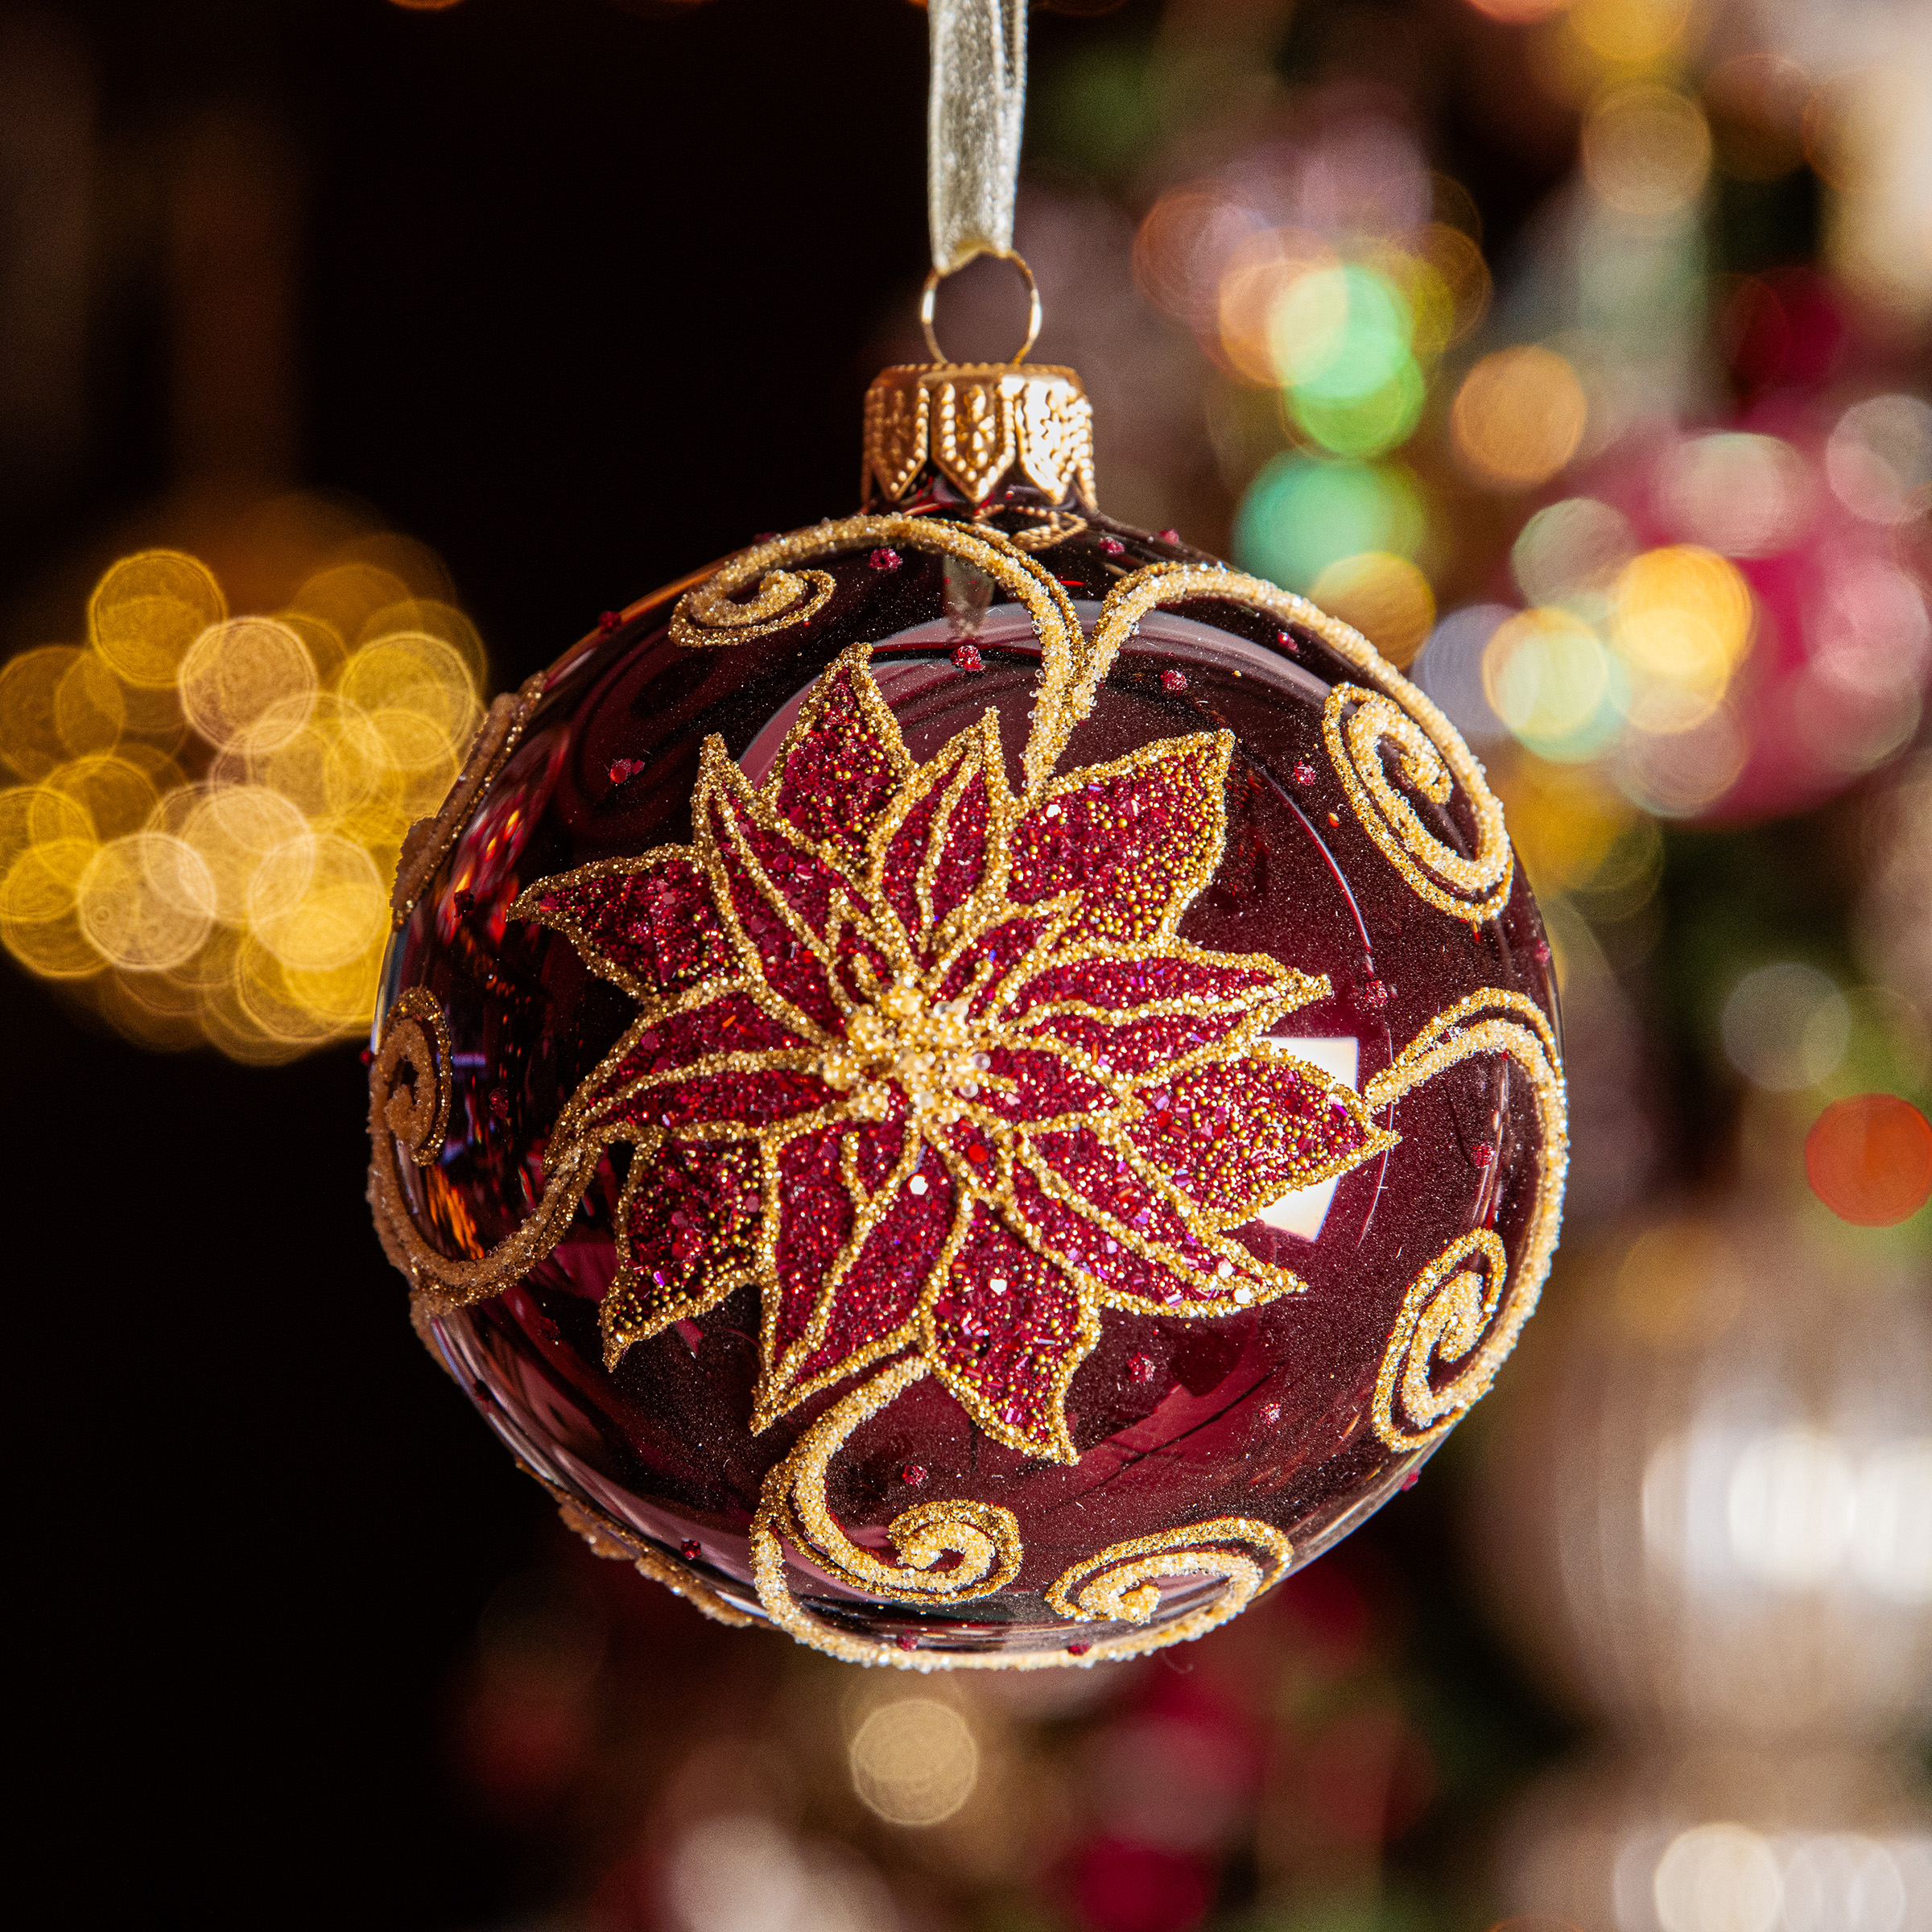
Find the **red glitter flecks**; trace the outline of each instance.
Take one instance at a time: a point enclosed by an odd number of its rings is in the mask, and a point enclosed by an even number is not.
[[[621,628],[625,621],[623,613],[617,610],[605,610],[599,617],[597,629],[601,634],[608,635]]]
[[[608,778],[613,788],[621,786],[645,767],[646,761],[636,758],[621,758],[612,761],[608,769]]]
[[[989,1063],[976,1100],[983,1109],[1013,1121],[1030,1123],[1063,1115],[1110,1109],[1116,1104],[1110,1091],[1060,1055],[1051,1051],[1019,1051],[1001,1045],[987,1055]]]
[[[895,572],[901,568],[903,559],[897,551],[889,547],[875,548],[869,555],[869,567],[876,572],[888,573]]]
[[[774,1361],[780,1364],[808,1336],[820,1308],[824,1283],[852,1230],[856,1217],[852,1201],[840,1174],[842,1133],[836,1128],[818,1128],[800,1134],[787,1143],[778,1159],[778,1216],[774,1256],[777,1304],[765,1310]]]
[[[807,728],[791,740],[776,789],[777,815],[807,838],[851,849],[858,847],[867,828],[891,794],[900,774],[867,714],[865,698],[849,665],[836,664],[810,702],[817,709]]]
[[[1094,1203],[1071,1203],[1047,1189],[1038,1174],[1022,1166],[1014,1174],[1013,1197],[1020,1217],[1031,1234],[1077,1278],[1089,1279],[1113,1302],[1157,1313],[1191,1310],[1220,1302],[1236,1287],[1234,1264],[1225,1278],[1218,1273],[1220,1257],[1197,1242],[1191,1264],[1183,1269],[1141,1251],[1141,1232],[1131,1224],[1148,1196],[1145,1189],[1119,1201],[1130,1213],[1120,1218],[1096,1209]],[[1254,1300],[1254,1283],[1243,1269],[1241,1281]],[[1162,1216],[1164,1224],[1173,1226],[1171,1216]]]
[[[900,1332],[914,1313],[920,1296],[940,1257],[952,1224],[956,1198],[943,1162],[927,1150],[915,1175],[926,1184],[919,1193],[902,1186],[864,1243],[830,1299],[819,1340],[793,1364],[785,1380],[786,1393],[848,1372],[852,1358],[877,1352],[879,1343]]]
[[[703,1553],[701,1546],[695,1540],[687,1539],[680,1545],[680,1554],[687,1562],[696,1562],[701,1558]]]
[[[941,1378],[988,1432],[1011,1446],[1042,1457],[1075,1459],[1063,1414],[1063,1384],[1097,1337],[1097,1320],[1066,1274],[1027,1249],[982,1206],[975,1206],[969,1229],[932,1300],[927,1319],[934,1364]]]
[[[982,671],[984,668],[983,657],[977,646],[970,642],[960,642],[951,653],[951,661],[956,668],[964,672],[972,673]]]
[[[832,1092],[812,1074],[786,1070],[759,1069],[682,1077],[642,1086],[607,1108],[611,1117],[646,1128],[660,1128],[674,1134],[723,1123],[760,1129],[788,1121],[815,1111],[836,1098]]]
[[[1161,681],[1163,689],[1170,695],[1179,695],[1186,691],[1188,687],[1188,680],[1185,673],[1176,668],[1169,668],[1162,673]]]
[[[1066,939],[1095,938],[1122,945],[1145,942],[1168,926],[1211,877],[1220,860],[1225,811],[1223,792],[1230,745],[1224,737],[1205,734],[1156,743],[1128,769],[1103,770],[1060,780],[1015,828],[1010,896],[1023,904],[1072,890],[1082,893],[1082,905]]]
[[[910,1486],[915,1487],[922,1486],[928,1479],[928,1472],[925,1467],[916,1463],[906,1465],[901,1473],[902,1480]]]
[[[753,1278],[762,1211],[758,1149],[748,1141],[672,1145],[652,1157],[638,1153],[622,1199],[618,1236],[620,1267],[606,1295],[605,1328],[630,1335],[651,1333],[711,1306],[732,1288]]]
[[[1143,1385],[1153,1382],[1158,1373],[1158,1365],[1151,1356],[1142,1352],[1137,1352],[1126,1361],[1126,1372],[1130,1380]]]
[[[1204,1067],[1144,1098],[1148,1108],[1128,1131],[1132,1146],[1151,1166],[1174,1177],[1175,1186],[1225,1224],[1240,1224],[1291,1190],[1314,1184],[1356,1166],[1373,1150],[1381,1134],[1357,1108],[1351,1108],[1319,1071],[1285,1060],[1252,1057]]]
[[[1304,787],[1314,784],[1319,774],[1315,766],[1305,760],[1300,760],[1296,762],[1292,770],[1292,776],[1296,785]]]
[[[729,968],[733,963],[731,948],[705,883],[689,855],[681,852],[649,856],[634,871],[590,869],[545,881],[521,898],[513,910],[519,916],[535,919],[567,933],[594,968],[638,997],[663,996]]]
[[[559,1133],[624,1133],[639,1149],[635,1213],[620,1233],[639,1253],[605,1299],[609,1359],[745,1278],[758,1281],[763,1310],[754,1426],[762,1428],[815,1392],[908,1348],[918,1352],[989,1434],[1030,1454],[1072,1459],[1063,1391],[1110,1305],[1193,1316],[1227,1314],[1302,1286],[1229,1236],[1244,1218],[1310,1173],[1340,1172],[1389,1141],[1319,1069],[1272,1062],[1257,1041],[1274,1020],[1327,989],[1265,958],[1204,953],[1179,941],[1174,927],[1220,862],[1230,738],[1224,733],[1158,741],[1113,764],[1068,774],[1016,803],[995,718],[985,718],[915,767],[857,648],[838,662],[807,698],[773,777],[755,791],[711,739],[693,807],[697,845],[577,873],[535,886],[518,908],[568,932],[588,964],[646,1003],[620,1051],[574,1096]],[[739,1163],[712,1212],[692,1192],[721,1148]]]

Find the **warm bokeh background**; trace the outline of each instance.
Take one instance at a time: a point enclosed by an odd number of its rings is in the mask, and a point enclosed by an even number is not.
[[[27,1872],[71,1922],[757,1932],[1446,1932],[1542,1912],[1591,1932],[1910,1932],[1932,1926],[1932,1814],[1922,1778],[1932,1657],[1932,22],[1922,0],[1064,0],[1038,11],[1018,237],[1046,298],[1039,358],[1075,364],[1095,398],[1103,501],[1319,597],[1414,670],[1487,760],[1557,944],[1577,1136],[1567,1245],[1521,1358],[1414,1492],[1237,1624],[1186,1651],[1061,1679],[873,1681],[766,1636],[723,1632],[570,1538],[419,1348],[363,1210],[365,1027],[395,848],[452,773],[477,708],[635,596],[749,539],[852,506],[861,391],[882,361],[914,357],[924,236],[925,19],[906,0],[0,0],[0,939],[16,1194],[10,1269],[16,1769],[35,1793]],[[1004,353],[1019,312],[1005,271],[980,264],[942,298],[954,353]]]

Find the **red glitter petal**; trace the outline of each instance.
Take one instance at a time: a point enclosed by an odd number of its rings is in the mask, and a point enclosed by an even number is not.
[[[777,789],[777,814],[808,838],[859,850],[864,832],[886,802],[898,782],[898,771],[866,709],[850,664],[836,664],[809,702],[817,707],[809,729],[791,745]]]
[[[1098,1327],[1069,1278],[1021,1242],[982,1205],[975,1204],[970,1228],[932,1302],[930,1317],[935,1365],[941,1377],[975,1412],[982,1426],[1005,1442],[1041,1456],[1067,1459],[1071,1445],[1066,1439],[1059,1390],[1072,1366],[1092,1349]]]
[[[1263,1058],[1203,1067],[1156,1093],[1146,1094],[1149,1109],[1129,1131],[1129,1140],[1152,1166],[1175,1177],[1175,1186],[1228,1226],[1245,1220],[1288,1191],[1344,1170],[1364,1157],[1372,1143],[1369,1132],[1352,1113],[1331,1106],[1336,1090],[1315,1070]]]
[[[1067,942],[1090,936],[1125,944],[1146,940],[1183,909],[1218,861],[1224,815],[1223,743],[1213,736],[1199,735],[1166,741],[1137,772],[1112,774],[1079,783],[1063,781],[1015,828],[1009,894],[1023,904],[1075,889],[1083,892],[1083,908],[1067,933]]]
[[[538,918],[569,933],[593,964],[613,968],[644,996],[667,993],[731,967],[733,956],[702,875],[690,858],[682,854],[641,860],[634,868],[581,871],[545,881]]]

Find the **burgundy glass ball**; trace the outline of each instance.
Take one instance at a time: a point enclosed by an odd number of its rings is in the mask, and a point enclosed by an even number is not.
[[[1200,1633],[1348,1530],[1394,1491],[1484,1388],[1532,1305],[1554,1242],[1564,1158],[1549,949],[1479,772],[1440,716],[1342,626],[1177,544],[1119,525],[1014,467],[975,500],[929,464],[886,510],[756,547],[695,592],[666,592],[610,620],[495,712],[444,814],[406,850],[374,1076],[374,1203],[427,1341],[576,1528],[720,1615],[771,1620],[840,1656],[919,1666],[1089,1662]]]

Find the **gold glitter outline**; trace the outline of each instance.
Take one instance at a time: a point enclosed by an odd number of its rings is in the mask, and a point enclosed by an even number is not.
[[[1378,1436],[1389,1447],[1404,1452],[1437,1441],[1487,1390],[1538,1302],[1558,1238],[1568,1159],[1567,1100],[1552,1026],[1528,996],[1501,989],[1487,989],[1468,996],[1432,1018],[1389,1066],[1368,1083],[1363,1097],[1377,1111],[1475,1055],[1498,1053],[1515,1061],[1529,1076],[1540,1128],[1538,1186],[1512,1284],[1501,1276],[1483,1300],[1490,1331],[1448,1389],[1432,1392],[1430,1414],[1419,1429],[1403,1429],[1395,1414],[1401,1368],[1428,1301],[1467,1235],[1451,1243],[1411,1285],[1389,1339],[1377,1376],[1371,1418]],[[1429,1332],[1431,1346],[1455,1311],[1447,1310]],[[1446,1290],[1466,1302],[1460,1275]],[[1450,1360],[1470,1357],[1467,1347]]]
[[[786,1578],[782,1536],[793,1534],[782,1502],[769,1482],[753,1524],[751,1545],[754,1587],[773,1622],[795,1640],[842,1662],[913,1671],[1090,1669],[1101,1663],[1127,1660],[1201,1637],[1241,1613],[1256,1597],[1280,1582],[1293,1565],[1293,1545],[1282,1532],[1253,1519],[1228,1517],[1117,1544],[1070,1566],[1047,1591],[1049,1606],[1069,1619],[1071,1636],[1104,1614],[1085,1601],[1099,1586],[1098,1604],[1116,1600],[1151,1619],[1156,1606],[1142,1594],[1161,1577],[1204,1575],[1224,1578],[1225,1585],[1212,1600],[1169,1622],[1053,1649],[943,1651],[902,1648],[894,1639],[861,1637],[813,1616],[793,1596]],[[1264,1553],[1264,1562],[1224,1546],[1245,1544]]]
[[[390,895],[393,931],[402,929],[428,881],[454,844],[521,737],[524,728],[546,690],[550,673],[540,671],[525,681],[515,693],[502,693],[493,700],[479,726],[451,790],[434,818],[416,821],[405,835]]]
[[[762,571],[758,560],[769,545],[739,554],[680,597],[673,611],[669,631],[672,643],[689,650],[738,645],[796,625],[806,623],[824,607],[836,588],[834,578],[824,571],[809,571],[799,575],[782,568]],[[743,604],[732,600],[756,577],[760,580],[756,594]]]
[[[1388,701],[1418,730],[1462,790],[1476,825],[1477,856],[1472,861],[1454,852],[1423,831],[1405,801],[1393,825],[1385,821],[1371,786],[1350,757],[1350,747],[1324,715],[1324,739],[1355,815],[1418,897],[1458,919],[1479,922],[1506,904],[1513,875],[1514,857],[1505,830],[1501,807],[1476,760],[1447,716],[1421,690],[1386,662],[1363,635],[1301,597],[1227,567],[1163,562],[1146,566],[1116,583],[1103,605],[1091,642],[1055,728],[1067,733],[1088,714],[1120,648],[1148,612],[1162,605],[1199,598],[1244,604],[1313,632],[1376,687],[1368,696]],[[1459,867],[1476,867],[1488,884],[1474,902],[1446,894],[1424,872],[1439,854]],[[1412,824],[1423,842],[1412,848],[1405,836]],[[1335,692],[1360,688],[1342,685],[1331,691],[1328,705],[1336,707]],[[1382,787],[1379,753],[1370,750]]]
[[[565,1527],[581,1538],[597,1557],[628,1562],[646,1579],[660,1584],[713,1620],[733,1628],[751,1628],[760,1620],[732,1604],[692,1571],[644,1543],[606,1512],[525,1466],[525,1469],[551,1493]]]

